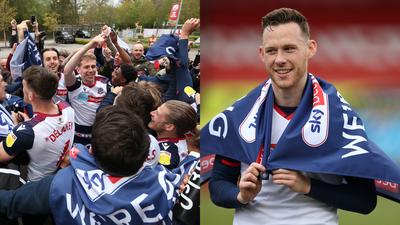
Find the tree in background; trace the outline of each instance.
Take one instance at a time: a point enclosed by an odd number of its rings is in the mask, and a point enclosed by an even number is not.
[[[0,0],[0,31],[3,31],[4,35],[5,48],[7,46],[6,43],[7,43],[6,38],[6,29],[11,26],[10,22],[14,19],[17,13],[14,7],[11,7],[8,0]]]
[[[54,31],[58,29],[58,26],[57,26],[60,21],[57,19],[56,20],[56,15],[55,12],[51,12],[53,13],[45,13],[43,17],[44,21],[43,26],[47,28],[48,31],[53,31],[53,36],[55,39]],[[58,15],[57,17],[58,18]]]

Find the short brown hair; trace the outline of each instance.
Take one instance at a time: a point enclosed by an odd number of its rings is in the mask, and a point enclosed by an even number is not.
[[[265,16],[262,19],[262,35],[263,37],[264,30],[269,28],[274,25],[285,24],[287,23],[294,22],[298,24],[307,41],[310,39],[310,33],[309,26],[307,20],[301,13],[294,9],[286,8],[281,8],[273,11],[269,13]]]
[[[131,82],[125,86],[122,91],[118,96],[115,101],[116,105],[127,108],[130,112],[136,115],[143,120],[145,124],[148,120],[154,104],[154,99],[147,90],[140,85],[135,82]]]
[[[96,56],[92,53],[86,52],[82,57],[78,65],[79,68],[81,66],[81,62],[84,60],[95,60],[96,62]]]
[[[151,110],[156,110],[157,108],[163,104],[163,88],[159,85],[153,82],[144,81],[140,81],[138,84],[145,88],[151,95],[153,97],[154,101],[153,109]]]
[[[101,109],[96,115],[93,126],[91,144],[94,158],[99,167],[106,173],[112,176],[130,176],[136,173],[142,166],[148,154],[150,146],[150,139],[144,124],[142,120],[125,108],[119,106],[111,105]]]
[[[21,76],[25,81],[29,90],[40,97],[45,100],[51,100],[54,95],[55,95],[58,88],[58,76],[52,71],[46,68],[39,66],[35,65],[31,66],[23,72]]]
[[[59,56],[62,56],[66,58],[71,54],[66,50],[62,49],[59,53]]]

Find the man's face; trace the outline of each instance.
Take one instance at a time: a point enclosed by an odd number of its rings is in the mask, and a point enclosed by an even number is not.
[[[112,73],[112,79],[111,81],[114,86],[122,86],[126,85],[126,80],[127,79],[123,78],[122,73],[120,67],[116,67]]]
[[[291,91],[302,90],[304,87],[307,71],[308,59],[314,55],[316,50],[316,45],[315,41],[311,40],[307,42],[305,37],[302,33],[298,24],[293,22],[285,24],[281,24],[264,30],[263,39],[263,46],[260,46],[259,52],[261,60],[264,62],[268,73],[272,81],[274,91]]]
[[[57,53],[54,51],[47,51],[43,53],[43,61],[44,67],[49,69],[53,71],[54,72],[58,72],[59,62],[59,58],[58,60]]]
[[[167,123],[165,115],[169,112],[169,109],[164,105],[166,104],[163,104],[155,110],[151,112],[150,111],[151,119],[151,120],[149,124],[148,123],[148,127],[158,133],[163,132],[166,130]]]
[[[3,100],[7,98],[6,93],[6,91],[5,90],[8,85],[7,84],[4,80],[2,76],[0,76],[0,100]]]
[[[65,57],[63,56],[59,56],[59,64],[61,65],[65,59]]]
[[[145,75],[146,75],[144,71],[138,70],[137,69],[137,74],[138,76]]]
[[[95,81],[95,76],[97,73],[97,71],[96,60],[90,59],[86,59],[82,60],[80,65],[77,69],[78,73],[81,74],[83,83],[89,86],[90,86],[94,85]]]
[[[0,62],[1,71],[4,73],[8,73],[9,71],[6,66],[7,60],[8,59],[2,59]]]
[[[134,45],[133,49],[132,53],[133,51],[133,55],[135,59],[140,59],[144,52],[144,50],[143,45],[139,44],[135,44],[137,45]]]
[[[120,52],[117,52],[114,59],[114,66],[119,66],[123,64],[124,64],[122,59],[119,53]]]

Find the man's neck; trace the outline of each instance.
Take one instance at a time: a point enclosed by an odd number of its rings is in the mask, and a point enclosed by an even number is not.
[[[157,132],[157,139],[165,139],[174,138],[178,138],[178,136],[173,133],[169,132],[160,132],[162,133]]]
[[[277,105],[285,107],[297,107],[300,103],[305,86],[307,82],[308,76],[307,74],[303,79],[299,81],[297,86],[295,86],[289,89],[275,88],[274,89],[275,85],[273,82],[272,85],[274,93],[274,99]]]
[[[54,115],[59,114],[59,109],[57,105],[52,102],[52,100],[48,101],[50,102],[43,102],[45,101],[37,102],[32,102],[32,107],[34,112],[37,112],[50,115]]]

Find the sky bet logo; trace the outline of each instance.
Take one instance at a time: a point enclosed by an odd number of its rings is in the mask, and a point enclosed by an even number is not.
[[[314,76],[311,76],[313,88],[313,107],[309,118],[307,122],[304,126],[302,132],[303,139],[306,144],[312,147],[316,147],[322,145],[326,140],[328,135],[329,117],[329,111],[328,96],[323,92],[321,87],[317,81]]]

